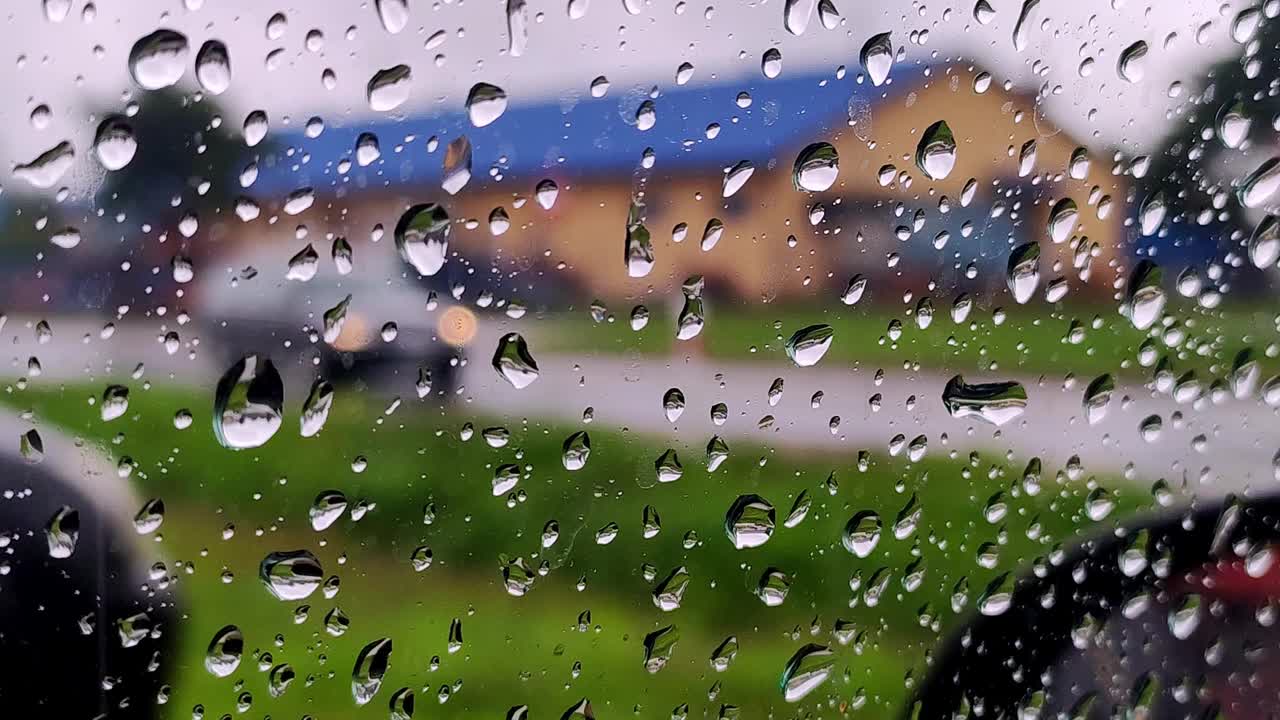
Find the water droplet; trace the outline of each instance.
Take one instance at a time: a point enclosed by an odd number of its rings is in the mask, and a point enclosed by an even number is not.
[[[15,177],[28,183],[34,187],[43,189],[51,187],[57,183],[74,162],[75,154],[74,148],[70,142],[64,141],[43,152],[29,162],[15,165],[12,172]]]
[[[407,0],[375,0],[376,9],[383,28],[390,34],[396,34],[402,31],[408,23],[409,17],[409,8]]]
[[[1106,415],[1108,406],[1115,388],[1115,382],[1111,374],[1103,374],[1093,380],[1086,389],[1083,400],[1083,407],[1086,418],[1090,425],[1098,424]]]
[[[851,517],[845,526],[841,540],[846,550],[860,558],[868,557],[874,550],[880,539],[882,531],[882,522],[879,515],[872,511],[860,511]]]
[[[287,663],[282,663],[272,668],[269,672],[268,679],[268,692],[273,697],[279,697],[283,695],[296,677],[296,673],[291,665]]]
[[[94,143],[94,153],[103,167],[110,171],[120,170],[129,164],[136,154],[137,144],[132,126],[121,116],[113,115],[108,117],[98,126]]]
[[[804,33],[810,21],[816,7],[816,0],[785,0],[784,7],[784,27],[790,34],[798,36]]]
[[[100,415],[103,422],[114,420],[122,416],[127,412],[129,404],[129,389],[123,386],[113,384],[107,386],[103,393],[100,405]]]
[[[779,606],[785,601],[792,582],[790,576],[774,566],[766,569],[761,576],[756,588],[756,595],[766,606],[773,607]]]
[[[667,626],[646,634],[643,642],[644,652],[644,666],[647,672],[656,673],[665,667],[672,655],[676,644],[679,639],[679,630],[674,626]]]
[[[401,64],[377,71],[368,82],[366,88],[366,97],[370,108],[377,112],[385,112],[393,110],[405,102],[409,97],[412,79],[411,70],[408,65]]]
[[[442,172],[441,187],[452,196],[462,190],[470,182],[472,171],[472,148],[469,138],[464,135],[456,138],[450,142],[446,148],[442,162]]]
[[[655,588],[651,597],[656,607],[665,612],[669,612],[679,609],[683,598],[691,579],[687,570],[683,565],[675,569],[661,582]]]
[[[867,283],[867,278],[860,274],[855,274],[849,281],[844,292],[841,295],[841,302],[850,306],[857,304],[862,297],[865,291]]]
[[[789,358],[799,367],[810,367],[817,364],[829,349],[833,339],[834,332],[830,325],[822,324],[815,324],[797,330],[787,341],[785,345],[785,351]]]
[[[1020,304],[1026,304],[1034,297],[1040,278],[1039,268],[1040,252],[1039,244],[1033,241],[1019,245],[1012,250],[1008,259],[1006,280],[1008,287],[1016,302]]]
[[[367,644],[359,653],[352,671],[351,689],[353,697],[357,705],[364,705],[370,702],[380,689],[383,678],[389,666],[389,661],[392,650],[392,639],[384,637]]]
[[[1280,187],[1280,157],[1271,157],[1263,162],[1244,179],[1238,191],[1238,199],[1245,207],[1252,208],[1260,207],[1266,204]]]
[[[674,423],[678,420],[683,413],[686,406],[685,400],[685,396],[679,388],[670,388],[664,394],[662,400],[665,415],[669,422]]]
[[[554,206],[558,197],[559,189],[555,181],[548,178],[540,181],[535,188],[535,198],[539,206],[546,210],[551,210]]]
[[[528,16],[526,0],[506,0],[506,15],[508,35],[508,52],[511,57],[519,57],[523,55],[527,47],[528,33]]]
[[[496,371],[516,389],[524,389],[539,377],[539,370],[524,338],[519,333],[508,333],[500,339],[492,360],[492,365]]]
[[[394,230],[395,244],[401,258],[423,276],[432,276],[439,272],[446,262],[451,224],[448,215],[442,206],[435,203],[413,205],[401,216]]]
[[[942,400],[949,414],[954,418],[961,419],[969,417],[976,417],[997,426],[1001,426],[1020,416],[1026,408],[1027,396],[1024,386],[1016,381],[970,384],[966,384],[962,375],[956,375],[947,384],[943,391]]]
[[[686,279],[682,286],[682,292],[684,296],[684,304],[677,320],[677,340],[689,340],[700,334],[704,325],[704,308],[702,294],[704,287],[704,278],[700,275],[696,275]]]
[[[780,52],[777,48],[769,48],[763,53],[761,64],[761,71],[766,78],[773,79],[778,77],[782,71],[782,56]]]
[[[1131,83],[1139,83],[1145,75],[1145,60],[1148,50],[1147,42],[1139,40],[1130,45],[1120,53],[1117,65],[1117,72],[1121,78]]]
[[[1136,265],[1131,273],[1126,287],[1125,298],[1120,309],[1121,314],[1129,318],[1136,329],[1145,330],[1151,327],[1162,315],[1167,300],[1165,292],[1161,286],[1163,281],[1163,271],[1149,260],[1143,259]]]
[[[308,598],[319,586],[323,577],[323,571],[319,560],[307,550],[271,552],[262,560],[259,570],[259,578],[273,596],[282,601],[294,601]]]
[[[339,490],[325,490],[318,493],[308,512],[310,523],[313,529],[318,532],[326,530],[343,515],[348,506],[348,500],[344,493]]]
[[[641,221],[642,206],[633,200],[629,210],[625,239],[624,258],[627,268],[629,277],[644,277],[650,273],[654,264],[654,250],[648,229]]]
[[[1012,33],[1013,46],[1018,53],[1025,50],[1029,43],[1029,36],[1035,24],[1035,14],[1041,0],[1023,0],[1019,15]],[[980,10],[975,6],[975,17],[980,17]],[[994,15],[993,11],[988,16]],[[990,10],[989,6],[986,10]],[[983,14],[987,14],[984,10]]]
[[[231,79],[231,68],[228,51],[225,44],[217,40],[208,40],[201,47],[196,56],[195,69],[197,79],[203,89],[211,95],[220,95],[230,87]]]
[[[129,68],[134,81],[145,90],[156,90],[174,85],[180,80],[184,73],[189,48],[187,38],[178,32],[166,29],[160,29],[141,38],[133,45],[129,55]]]
[[[1057,244],[1062,243],[1069,239],[1076,225],[1078,218],[1078,208],[1074,200],[1068,197],[1059,200],[1054,204],[1050,212],[1048,226],[1049,235],[1053,243]]]
[[[487,126],[501,117],[507,108],[507,96],[504,90],[497,86],[482,82],[474,85],[469,92],[466,102],[466,107],[471,124],[477,128]]]
[[[719,436],[717,435],[712,437],[707,446],[706,453],[707,471],[710,473],[715,472],[718,468],[728,457],[729,453],[729,449],[726,442]]]
[[[663,483],[670,483],[679,480],[683,473],[683,467],[679,460],[678,455],[674,449],[667,448],[654,462],[657,481]]]
[[[835,667],[835,657],[829,647],[810,643],[797,650],[786,663],[781,678],[781,684],[785,701],[791,703],[799,701],[825,682],[829,678]]]
[[[232,365],[220,379],[216,387],[213,412],[213,425],[216,438],[224,448],[245,449],[259,447],[268,441],[281,426],[284,397],[284,389],[281,377],[269,358],[257,355],[247,355]]]
[[[646,131],[654,127],[656,123],[656,107],[652,100],[646,100],[641,103],[636,112],[635,117],[636,128],[640,131]]]
[[[739,643],[736,636],[730,635],[714,649],[709,659],[711,667],[717,672],[723,672],[727,670],[736,658],[739,648]]]
[[[891,70],[894,60],[894,55],[890,32],[873,35],[862,47],[859,57],[860,63],[867,75],[875,86],[880,86],[886,81]]]
[[[790,511],[784,520],[783,525],[788,528],[792,528],[796,527],[806,518],[812,503],[811,499],[807,490],[803,490],[796,498]]]
[[[1275,267],[1280,259],[1280,218],[1274,215],[1266,215],[1258,224],[1254,230],[1249,241],[1248,248],[1249,257],[1254,266],[1264,270]]]
[[[232,674],[239,667],[244,649],[244,637],[240,630],[234,625],[227,625],[215,633],[208,646],[204,661],[206,670],[216,677],[226,677]]]
[[[165,513],[165,504],[161,498],[151,498],[139,510],[133,519],[135,531],[140,535],[153,534],[162,525]]]
[[[1010,573],[1004,573],[991,581],[979,598],[978,607],[981,614],[985,616],[999,616],[1008,610],[1013,601],[1014,579]]]
[[[722,188],[722,197],[727,198],[731,197],[735,194],[744,186],[754,173],[755,169],[753,164],[749,161],[743,160],[734,165],[724,177]]]
[[[585,467],[591,451],[590,436],[584,431],[578,431],[567,437],[563,444],[562,463],[566,470],[576,471]]]
[[[929,126],[921,136],[915,155],[915,163],[927,177],[933,180],[944,180],[950,173],[956,161],[956,144],[953,134],[946,122],[940,120]]]
[[[1224,104],[1217,117],[1217,129],[1220,140],[1227,148],[1237,148],[1247,139],[1251,125],[1251,119],[1245,114],[1243,102],[1237,98],[1233,103]]]
[[[63,505],[52,515],[45,527],[45,531],[49,556],[56,559],[63,559],[71,557],[75,550],[79,535],[80,525],[79,511],[69,506]]]
[[[806,146],[798,155],[793,166],[793,183],[796,189],[812,192],[821,192],[830,188],[836,181],[839,171],[839,159],[836,149],[830,143],[818,142]]]
[[[730,506],[725,517],[725,531],[735,548],[740,550],[759,547],[769,540],[775,528],[775,509],[768,501],[756,494],[745,494],[739,496]]]

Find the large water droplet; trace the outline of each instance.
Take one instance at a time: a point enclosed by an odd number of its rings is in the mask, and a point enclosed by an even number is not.
[[[208,40],[201,47],[196,56],[195,69],[197,79],[203,89],[211,95],[220,95],[230,87],[231,79],[231,66],[226,45],[219,40]]]
[[[370,702],[380,689],[383,678],[389,667],[389,661],[392,650],[392,639],[384,637],[367,644],[358,654],[352,671],[351,688],[353,697],[357,705],[364,705]]]
[[[725,532],[737,550],[759,547],[769,540],[775,528],[775,509],[768,501],[756,494],[743,494],[734,500],[725,515]]]
[[[1248,254],[1251,262],[1260,269],[1269,269],[1275,267],[1280,259],[1280,218],[1274,215],[1266,215],[1258,224],[1251,236],[1248,246]]]
[[[946,122],[940,120],[929,126],[922,135],[915,152],[915,162],[922,172],[931,180],[943,180],[949,175],[956,162],[956,144],[953,134]]]
[[[322,567],[318,559],[310,552],[306,550],[271,552],[260,563],[259,578],[273,596],[282,601],[295,601],[307,598],[320,586],[323,576]]]
[[[1120,309],[1121,314],[1129,318],[1136,329],[1147,330],[1162,316],[1167,298],[1162,286],[1163,272],[1159,266],[1147,259],[1142,259],[1134,268],[1130,275],[1126,288],[1125,297]]]
[[[654,605],[665,612],[670,612],[679,608],[691,579],[686,567],[680,566],[675,569],[662,581],[655,588],[652,595]]]
[[[798,702],[822,684],[829,678],[835,667],[835,657],[829,647],[810,643],[797,650],[788,661],[784,668],[780,682],[786,702]]]
[[[227,625],[216,632],[208,646],[204,661],[204,665],[208,672],[217,677],[226,677],[234,673],[240,664],[244,648],[244,637],[240,630],[234,625]]]
[[[1048,229],[1049,235],[1053,243],[1057,244],[1062,243],[1069,239],[1076,225],[1078,217],[1078,207],[1073,199],[1066,197],[1057,201],[1053,206],[1049,214]]]
[[[1087,387],[1083,399],[1083,409],[1087,420],[1090,425],[1096,424],[1105,418],[1108,406],[1115,388],[1114,378],[1109,374],[1103,374],[1094,379]]]
[[[562,451],[562,464],[568,471],[576,471],[585,467],[591,451],[591,445],[589,435],[584,431],[577,431],[564,440]]]
[[[333,385],[323,379],[317,379],[313,383],[309,393],[302,407],[300,415],[300,434],[304,437],[312,437],[322,430],[326,422],[333,403],[334,391]]]
[[[1149,48],[1145,41],[1139,40],[1125,48],[1119,56],[1117,64],[1117,72],[1121,78],[1131,83],[1139,83],[1145,75],[1145,58]]]
[[[705,314],[702,296],[704,285],[704,278],[700,275],[689,277],[682,285],[682,292],[684,296],[684,304],[677,320],[677,340],[689,340],[701,333],[705,320]]]
[[[256,448],[267,442],[281,426],[284,397],[284,389],[281,377],[269,358],[257,355],[247,355],[231,366],[218,382],[215,393],[213,413],[213,426],[216,438],[223,447],[238,449]]]
[[[798,36],[804,33],[810,21],[816,7],[816,0],[785,0],[784,7],[784,26],[790,34]]]
[[[29,162],[15,165],[12,172],[15,177],[28,183],[34,187],[43,189],[51,187],[57,183],[74,162],[75,154],[74,148],[70,142],[64,141],[43,152]]]
[[[643,642],[644,652],[644,666],[648,673],[655,673],[664,668],[670,659],[679,638],[679,630],[674,626],[667,626],[646,634]]]
[[[1263,162],[1246,177],[1237,192],[1239,200],[1245,207],[1254,208],[1265,206],[1280,186],[1280,157],[1271,157]]]
[[[497,86],[482,82],[474,85],[469,92],[466,102],[466,107],[471,124],[477,128],[487,126],[502,116],[507,106],[507,95],[503,89]]]
[[[867,75],[875,86],[879,86],[886,81],[891,70],[894,60],[894,54],[890,32],[875,34],[862,46],[859,57],[860,63]]]
[[[413,205],[399,219],[394,232],[395,244],[401,258],[423,276],[432,276],[439,272],[446,261],[451,224],[448,215],[442,206],[435,203]]]
[[[441,187],[451,195],[455,195],[469,183],[472,173],[472,146],[468,137],[463,135],[451,141],[446,148],[442,161],[442,168]]]
[[[409,8],[407,0],[376,0],[375,5],[382,26],[388,33],[393,34],[401,32],[407,24],[409,19]]]
[[[366,96],[370,109],[379,112],[384,112],[393,110],[405,102],[409,97],[412,79],[411,68],[407,65],[402,64],[377,71],[368,82],[366,88]]]
[[[787,341],[785,345],[785,352],[798,367],[809,367],[817,364],[830,348],[834,335],[833,329],[828,324],[815,324],[797,330]]]
[[[1016,247],[1011,251],[1008,261],[1006,278],[1008,287],[1017,303],[1024,304],[1028,302],[1034,297],[1040,278],[1039,268],[1040,250],[1039,244],[1033,241],[1025,243]]]
[[[817,142],[806,146],[798,155],[793,166],[793,183],[796,189],[812,192],[821,192],[830,188],[836,181],[839,171],[839,158],[835,147],[826,142]]]
[[[80,526],[79,511],[69,506],[63,505],[54,513],[46,524],[45,531],[49,556],[56,559],[62,559],[69,558],[74,552],[78,541]]]
[[[852,516],[845,526],[841,537],[842,543],[846,550],[860,558],[868,557],[874,550],[880,539],[882,531],[882,522],[878,514],[869,510],[859,512]]]
[[[492,362],[494,369],[516,389],[523,389],[536,380],[540,373],[536,362],[530,352],[526,340],[518,333],[508,333],[499,340]]]
[[[348,506],[348,500],[344,493],[339,490],[324,490],[319,493],[314,500],[308,512],[310,523],[314,530],[319,532],[327,529],[343,515]]]
[[[132,126],[121,116],[113,115],[107,117],[98,127],[95,137],[94,152],[100,163],[109,171],[120,170],[129,164],[136,154],[137,143]]]
[[[187,38],[180,33],[166,29],[160,29],[135,41],[129,55],[129,66],[131,75],[137,84],[147,90],[155,90],[171,86],[177,83],[184,74],[189,48]]]
[[[1016,381],[971,384],[967,384],[961,375],[956,375],[945,386],[942,396],[944,406],[952,417],[959,419],[970,417],[976,417],[997,426],[1001,426],[1020,416],[1026,408],[1027,396],[1024,386]]]

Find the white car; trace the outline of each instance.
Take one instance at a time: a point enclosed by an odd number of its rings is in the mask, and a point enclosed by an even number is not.
[[[226,366],[243,355],[256,352],[267,354],[283,373],[296,366],[331,380],[354,372],[367,379],[378,365],[398,373],[411,373],[415,367],[436,393],[450,388],[460,351],[474,341],[481,321],[474,310],[454,301],[445,289],[443,278],[421,278],[410,266],[401,261],[391,244],[367,246],[350,262],[320,257],[319,250],[288,248],[255,248],[226,257],[195,275],[191,310],[203,326],[202,339]]]

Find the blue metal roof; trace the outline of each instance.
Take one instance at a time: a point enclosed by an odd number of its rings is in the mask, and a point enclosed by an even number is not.
[[[644,148],[654,148],[657,174],[685,167],[724,167],[748,158],[760,166],[773,158],[790,163],[778,154],[830,136],[847,124],[850,102],[874,104],[881,95],[897,96],[903,83],[879,88],[858,80],[853,69],[843,79],[813,74],[767,80],[762,75],[737,81],[662,90],[655,100],[657,124],[643,133],[635,127],[635,112],[649,96],[647,88],[613,89],[603,98],[582,97],[540,104],[521,104],[517,88],[507,88],[511,104],[500,118],[484,128],[472,128],[464,109],[346,126],[328,126],[316,138],[308,138],[301,130],[273,138],[289,152],[279,153],[272,167],[265,158],[250,194],[272,200],[294,189],[309,186],[318,190],[439,185],[444,148],[449,141],[465,133],[473,146],[473,185],[485,182],[490,168],[499,167],[506,178],[576,177],[585,175],[629,173],[638,166]],[[382,156],[365,168],[353,162],[357,138],[368,131],[378,137]],[[718,137],[707,139],[706,130],[712,122],[721,125]],[[440,146],[432,154],[426,151],[427,138],[438,137]],[[736,100],[741,92],[750,94],[750,105],[742,109]],[[345,176],[336,168],[343,158],[353,161]],[[911,77],[922,78],[919,68],[910,68]]]

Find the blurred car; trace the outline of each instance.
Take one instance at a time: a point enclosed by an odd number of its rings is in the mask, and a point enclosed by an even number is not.
[[[93,450],[46,427],[32,431],[30,423],[9,412],[0,412],[0,433],[11,441],[0,444],[0,613],[0,645],[9,657],[0,687],[0,704],[11,717],[86,718],[151,718],[167,693],[165,681],[176,668],[174,570],[163,564],[152,534],[162,525],[164,510],[162,500],[140,501],[121,472]]]
[[[983,597],[977,617],[942,645],[905,715],[914,719],[971,717],[1064,718],[1271,718],[1280,714],[1280,673],[1275,669],[1276,648],[1280,646],[1280,526],[1280,497],[1241,500],[1229,496],[1224,502],[1203,504],[1178,512],[1129,520],[1070,549],[1053,551],[1011,585],[996,581]]]
[[[447,394],[453,386],[460,353],[475,341],[481,322],[477,309],[456,302],[443,288],[444,278],[421,278],[388,247],[361,254],[343,275],[330,260],[313,256],[302,261],[277,249],[250,248],[219,260],[220,270],[207,269],[196,276],[192,308],[205,326],[201,336],[224,367],[251,351],[270,354],[283,372],[297,365],[331,380],[357,376],[365,380],[380,373],[413,374],[417,368],[420,393],[427,384],[433,392]]]

